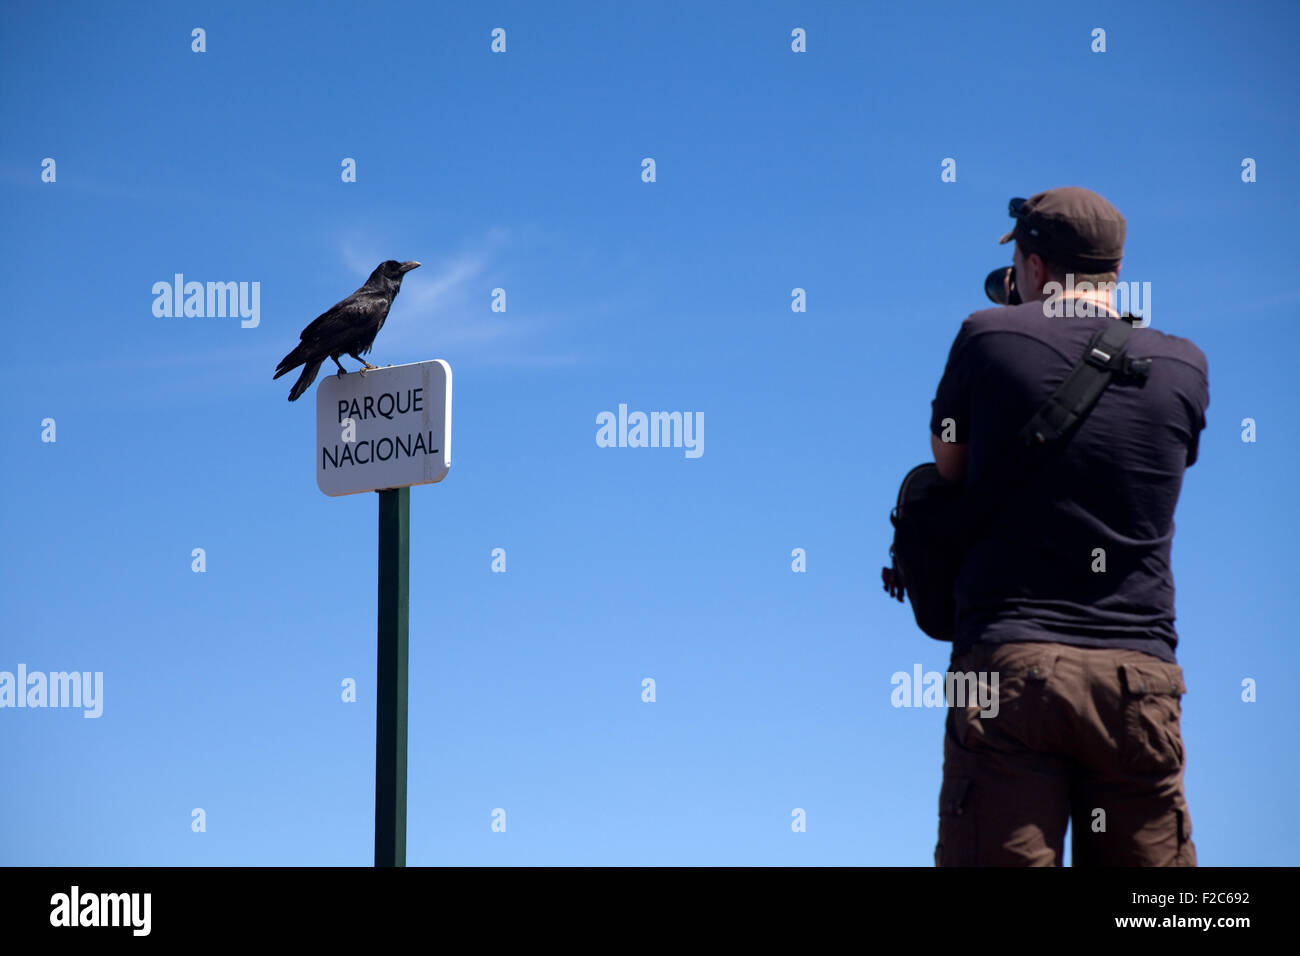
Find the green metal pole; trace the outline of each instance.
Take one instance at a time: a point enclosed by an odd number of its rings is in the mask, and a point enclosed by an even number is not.
[[[409,562],[409,487],[379,491],[378,575],[378,630],[375,820],[375,866],[406,866],[406,851]]]

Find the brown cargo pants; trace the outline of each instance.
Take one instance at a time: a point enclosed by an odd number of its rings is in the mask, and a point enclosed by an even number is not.
[[[935,863],[940,866],[1061,866],[1067,822],[1072,821],[1072,863],[1077,866],[1196,866],[1190,818],[1183,792],[1184,749],[1180,731],[1181,697],[1185,687],[1181,667],[1135,650],[1093,649],[1055,643],[978,644],[965,654],[953,657],[949,672],[978,673],[986,704],[949,698]]]

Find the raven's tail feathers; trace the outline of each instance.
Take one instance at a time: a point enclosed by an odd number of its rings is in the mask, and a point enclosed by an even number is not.
[[[305,365],[301,374],[288,396],[288,401],[296,401],[314,382],[324,358],[310,362]]]
[[[273,379],[278,378],[302,364],[307,358],[308,350],[305,343],[301,342],[289,353],[283,358],[277,367]]]

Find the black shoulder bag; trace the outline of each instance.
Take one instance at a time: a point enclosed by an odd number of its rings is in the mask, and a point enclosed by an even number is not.
[[[936,640],[953,641],[956,628],[955,582],[965,556],[1003,510],[1013,494],[1065,444],[1114,378],[1145,384],[1152,360],[1129,358],[1126,354],[1134,316],[1127,315],[1109,322],[1092,337],[1080,362],[1010,443],[1006,452],[990,464],[989,472],[970,486],[941,478],[933,461],[916,466],[906,474],[890,517],[895,534],[890,551],[892,567],[881,568],[885,591],[902,603],[907,594],[920,630]]]

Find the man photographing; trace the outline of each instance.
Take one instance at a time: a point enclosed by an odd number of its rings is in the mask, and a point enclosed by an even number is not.
[[[1001,512],[997,521],[966,553],[956,580],[957,625],[950,670],[999,675],[997,716],[981,716],[977,706],[948,707],[936,865],[1061,865],[1067,824],[1072,823],[1072,855],[1075,865],[1195,866],[1196,858],[1183,786],[1184,752],[1180,726],[1183,673],[1178,665],[1171,555],[1175,511],[1185,468],[1195,462],[1209,400],[1207,359],[1191,341],[1152,328],[1134,327],[1127,354],[1152,360],[1145,380],[1112,382],[1061,449]],[[1010,203],[1016,226],[999,241],[1015,241],[1012,273],[1006,277],[1006,306],[975,312],[961,324],[932,404],[931,443],[937,468],[944,479],[974,483],[1067,376],[1102,323],[1132,320],[1114,312],[1109,293],[1118,276],[1127,224],[1116,208],[1090,190],[1066,186]]]

